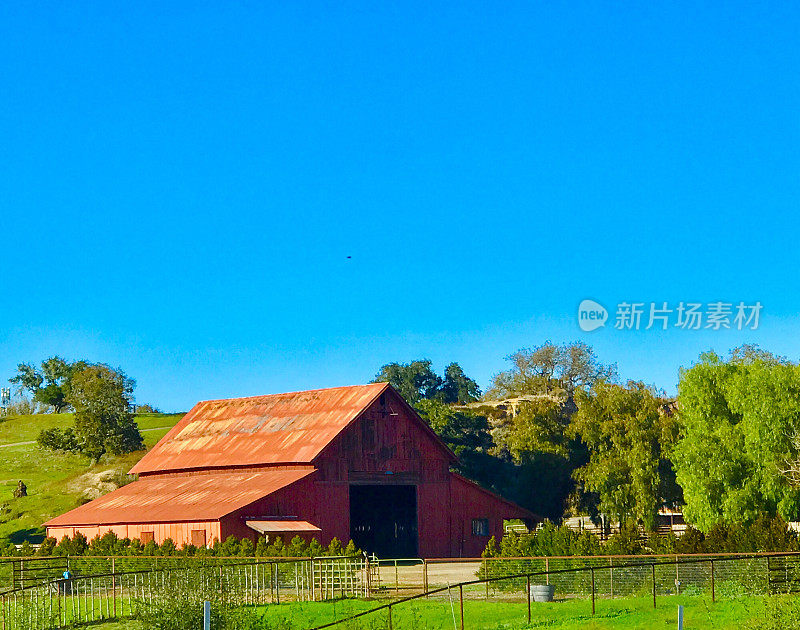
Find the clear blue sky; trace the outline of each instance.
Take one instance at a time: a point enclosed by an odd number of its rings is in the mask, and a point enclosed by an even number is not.
[[[679,366],[691,364],[702,350],[754,343],[793,359],[800,358],[798,246],[800,185],[800,11],[790,3],[521,3],[192,3],[4,3],[0,5],[0,265],[4,298],[0,314],[0,378],[7,379],[19,361],[38,361],[53,354],[118,364],[138,381],[137,400],[184,411],[197,400],[366,382],[383,363],[429,356],[438,368],[456,360],[485,387],[511,351],[546,341],[586,340],[622,374],[674,391]],[[764,307],[758,331],[579,331],[576,306],[588,296],[611,308],[620,301],[761,301]]]

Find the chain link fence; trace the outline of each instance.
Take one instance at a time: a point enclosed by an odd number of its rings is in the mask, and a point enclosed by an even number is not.
[[[419,598],[446,601],[462,610],[464,600],[528,603],[529,611],[531,587],[550,586],[557,600],[591,600],[593,611],[595,600],[652,596],[654,607],[660,598],[676,595],[709,595],[713,601],[717,598],[800,592],[800,553],[683,556],[628,556],[454,559],[431,560],[354,557],[288,558],[278,559],[155,557],[16,558],[4,565],[7,590],[0,594],[0,630],[42,630],[136,616],[170,597],[200,602],[200,598],[235,607],[353,598],[364,599],[381,598],[389,602],[359,614],[389,620],[392,609]],[[57,577],[64,566],[69,566],[70,578]]]
[[[553,584],[564,597],[582,597],[591,591],[590,571],[575,571],[595,568],[595,591],[606,597],[625,597],[638,594],[646,578],[651,581],[651,564],[656,564],[657,594],[663,595],[693,593],[710,587],[712,560],[716,577],[723,585],[736,584],[739,589],[753,595],[765,594],[779,588],[778,581],[793,582],[793,565],[777,558],[794,558],[796,554],[734,554],[558,557],[444,559],[375,559],[372,593],[374,597],[404,597],[446,586],[486,578],[482,592],[497,591],[497,595],[520,589],[520,582],[508,581],[496,585],[492,578],[522,574],[541,573],[544,577],[544,584]],[[472,587],[467,592],[479,592],[480,588]],[[667,562],[671,568],[663,568]]]
[[[369,558],[363,557],[327,557],[303,559],[181,558],[159,558],[161,566],[155,569],[156,562],[144,569],[130,570],[136,563],[120,562],[120,558],[70,558],[71,577],[35,581],[33,568],[21,585],[0,594],[0,630],[40,630],[70,627],[105,620],[135,617],[143,610],[168,598],[196,601],[207,600],[237,606],[252,606],[304,601],[320,601],[348,597],[369,598],[371,575]],[[54,570],[62,565],[55,561],[50,565],[41,564],[36,568],[37,576],[46,565]],[[86,574],[78,572],[107,568],[109,561],[113,571]],[[140,563],[147,564],[148,559],[136,558]],[[24,566],[13,570],[24,572]]]
[[[450,559],[419,561],[398,561],[396,569],[392,561],[382,561],[381,574],[396,575],[397,589],[390,585],[376,594],[396,595],[403,592],[410,593],[374,608],[319,626],[315,630],[346,624],[350,627],[392,627],[392,611],[423,598],[449,603],[453,610],[453,622],[460,616],[462,630],[464,626],[464,602],[472,600],[527,602],[527,622],[531,621],[532,592],[550,585],[549,596],[559,600],[590,600],[593,615],[597,599],[652,598],[654,608],[662,597],[708,595],[714,603],[718,597],[733,598],[800,592],[800,553],[778,553],[773,554],[728,554],[722,555],[536,558],[492,558],[455,561]],[[471,574],[471,579],[453,580]],[[403,575],[409,579],[402,586]]]

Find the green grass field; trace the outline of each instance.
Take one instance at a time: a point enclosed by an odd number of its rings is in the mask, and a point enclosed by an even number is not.
[[[556,601],[548,604],[532,604],[532,621],[528,625],[526,603],[466,601],[464,607],[465,629],[508,630],[530,628],[545,628],[555,630],[588,630],[618,628],[629,630],[644,630],[677,628],[678,605],[684,605],[684,626],[687,630],[705,628],[718,630],[797,628],[791,616],[775,617],[775,609],[787,603],[797,612],[796,598],[778,597],[767,598],[757,597],[711,602],[710,597],[664,597],[654,610],[651,598],[630,598],[618,600],[598,600],[596,614],[591,616],[591,601],[579,600]],[[266,623],[264,627],[285,630],[308,629],[379,605],[375,602],[344,600],[336,602],[321,603],[315,602],[274,605],[264,608]],[[460,612],[457,598],[451,605],[448,601],[430,601],[420,600],[399,605],[392,613],[392,630],[411,630],[458,629],[460,625]],[[386,611],[336,626],[345,630],[388,628]],[[97,626],[103,630],[143,630],[137,622],[119,622]]]
[[[665,597],[657,608],[653,610],[652,599],[646,597],[620,600],[598,600],[594,617],[591,611],[591,600],[570,600],[545,604],[532,604],[532,622],[527,624],[527,603],[503,603],[479,601],[466,601],[464,605],[465,627],[501,629],[524,628],[580,629],[621,628],[640,630],[677,627],[678,604],[684,605],[684,628],[713,628],[717,630],[738,630],[745,627],[747,621],[755,619],[764,613],[765,605],[762,598],[721,601],[712,605],[710,598],[696,597]],[[393,629],[417,629],[451,628],[460,624],[459,602],[456,597],[452,604],[446,601],[416,601],[398,606],[392,613]],[[333,603],[311,603],[292,605],[292,611],[282,611],[278,605],[268,608],[268,618],[275,621],[286,619],[293,628],[310,628],[374,606],[370,603],[342,601],[337,604],[335,614]],[[378,627],[383,627],[388,618],[385,611],[365,618],[353,628],[371,628],[376,620]]]
[[[0,513],[0,545],[4,546],[11,542],[19,545],[25,540],[40,542],[44,534],[41,523],[76,506],[83,493],[82,480],[87,474],[95,474],[107,471],[126,472],[144,455],[144,451],[117,457],[105,457],[94,466],[89,458],[76,455],[55,453],[41,450],[34,444],[17,444],[35,440],[42,429],[55,427],[66,428],[72,424],[72,414],[39,414],[41,415],[11,417],[0,420],[0,505],[6,504],[9,509]],[[136,418],[148,449],[152,447],[184,414],[146,414]],[[29,496],[18,499],[13,498],[13,491],[20,479],[26,484]]]

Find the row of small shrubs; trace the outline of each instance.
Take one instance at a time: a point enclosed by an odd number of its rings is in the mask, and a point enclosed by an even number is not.
[[[597,536],[588,532],[577,532],[565,526],[557,526],[548,522],[535,532],[524,534],[508,534],[499,543],[492,537],[482,555],[488,557],[590,556],[607,555],[738,553],[800,551],[798,536],[781,517],[763,514],[750,524],[734,523],[718,523],[705,534],[690,526],[682,536],[678,537],[671,533],[664,535],[652,533],[643,538],[636,522],[628,522],[622,526],[619,533],[613,535],[604,543]]]
[[[178,547],[172,539],[167,538],[160,544],[151,541],[143,545],[139,539],[120,538],[113,532],[108,532],[102,536],[96,536],[90,541],[83,534],[77,533],[72,539],[65,535],[59,542],[54,538],[46,538],[38,549],[34,549],[27,541],[18,549],[11,543],[0,555],[7,557],[58,556],[173,556],[196,557],[306,557],[333,556],[356,556],[362,554],[351,539],[345,546],[336,538],[332,539],[326,548],[315,538],[308,542],[296,535],[287,546],[279,539],[269,545],[264,538],[260,538],[256,544],[249,538],[238,539],[230,535],[224,542],[214,539],[210,547],[197,547],[188,543]]]
[[[748,525],[740,523],[718,523],[705,534],[691,526],[674,544],[676,553],[728,553],[783,552],[800,551],[800,540],[797,533],[789,528],[787,524],[781,517],[762,514],[752,523]]]

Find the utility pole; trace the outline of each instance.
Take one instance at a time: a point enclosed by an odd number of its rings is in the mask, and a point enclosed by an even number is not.
[[[2,415],[6,415],[11,398],[11,392],[10,388],[0,388],[0,411]]]

